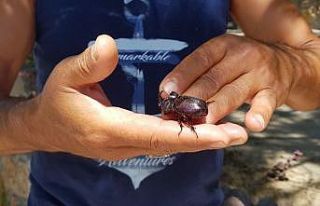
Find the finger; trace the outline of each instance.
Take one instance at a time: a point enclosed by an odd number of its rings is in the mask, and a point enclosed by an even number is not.
[[[118,109],[118,111],[110,111],[113,109],[107,107],[109,115],[106,121],[110,123],[110,128],[113,128],[112,131],[113,138],[118,141],[115,146],[130,146],[158,151],[165,151],[170,153],[181,152],[190,152],[211,149],[224,148],[232,143],[234,144],[246,141],[247,135],[243,128],[239,126],[231,124],[229,129],[224,125],[203,124],[195,126],[198,136],[188,128],[184,128],[179,137],[180,127],[176,121],[166,121],[156,117],[147,115],[137,114],[124,110]],[[116,121],[113,115],[118,116]]]
[[[176,91],[177,93],[181,93],[188,88],[191,83],[193,82],[207,70],[220,61],[224,56],[226,52],[223,42],[218,40],[220,39],[216,38],[202,45],[196,50],[186,57],[180,64],[176,66],[172,72],[171,72],[164,78],[159,87],[160,91],[165,90],[168,94],[172,91]]]
[[[229,84],[225,85],[218,93],[208,100],[209,104],[208,105],[208,114],[206,120],[207,123],[215,123],[239,107],[249,98],[253,96],[259,85],[253,85],[251,79],[250,74],[245,74]]]
[[[194,96],[206,100],[213,96],[219,90],[225,85],[230,82],[231,82],[240,76],[247,72],[248,68],[244,65],[239,65],[239,58],[228,58],[227,60],[223,60],[208,70],[191,85],[183,94],[189,96]]]
[[[154,137],[154,148],[163,148],[162,150],[168,151],[179,152],[179,151],[186,152],[195,152],[205,150],[219,149],[228,147],[236,145],[244,144],[247,140],[247,134],[245,130],[241,127],[237,125],[229,123],[217,125],[207,124],[196,125],[195,130],[198,136],[198,138],[191,129],[185,127],[177,138],[171,143],[172,139],[168,139],[167,142],[161,141],[163,137],[159,136],[158,142],[156,137]],[[180,130],[179,126],[178,128],[179,132]]]
[[[53,77],[57,82],[67,86],[76,87],[89,84],[96,83],[104,79],[112,73],[117,63],[118,59],[117,54],[117,50],[115,42],[112,38],[106,35],[100,35],[96,40],[94,45],[88,48],[82,53],[76,56],[70,57],[64,60],[57,65],[57,69],[54,70]]]
[[[90,150],[91,155],[87,156],[94,159],[107,160],[121,160],[135,157],[143,155],[149,155],[155,157],[159,157],[173,154],[181,152],[196,152],[204,149],[198,146],[199,142],[196,142],[191,146],[187,148],[182,148],[174,147],[173,150],[170,146],[162,144],[161,147],[151,148],[140,148],[130,146],[114,147],[113,148],[107,147],[104,148],[103,145],[100,144],[98,149]],[[244,144],[247,140],[248,137],[244,129],[236,125],[229,123],[225,123],[227,124],[222,124],[218,126],[218,127],[230,136],[226,136],[218,138],[216,137],[213,144],[209,149],[218,149],[236,145]],[[239,138],[231,138],[231,136],[237,137]],[[79,153],[80,156],[83,153]],[[179,136],[175,138],[180,138]],[[198,139],[195,140],[198,141]]]
[[[144,155],[149,155],[155,157],[159,157],[167,155],[170,155],[181,152],[197,152],[205,149],[199,146],[199,139],[194,139],[193,137],[193,142],[191,146],[189,142],[187,148],[183,147],[176,147],[177,145],[173,147],[169,145],[157,143],[157,147],[146,148],[124,147],[119,147],[110,149],[107,151],[102,151],[95,159],[114,160],[120,160],[139,156]],[[215,137],[211,144],[213,145],[208,149],[219,149],[231,146],[240,145],[246,142],[248,137],[244,129],[236,125],[229,123],[225,123],[227,124],[222,124],[217,127],[228,135],[220,136],[220,138]],[[234,136],[238,138],[232,138],[231,136]],[[183,136],[179,137],[178,138],[183,138]]]
[[[245,122],[246,126],[251,130],[257,132],[264,130],[269,122],[275,109],[276,109],[276,96],[275,92],[271,89],[264,89],[256,94],[254,98],[252,99],[251,103],[251,107],[247,114],[246,113]]]

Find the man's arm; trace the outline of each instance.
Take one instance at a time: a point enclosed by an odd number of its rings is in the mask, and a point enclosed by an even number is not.
[[[287,62],[286,66],[290,67],[294,72],[293,76],[294,80],[291,89],[290,93],[286,102],[290,106],[299,110],[306,110],[318,108],[320,104],[320,43],[319,38],[312,33],[310,28],[295,6],[288,0],[268,0],[264,1],[246,0],[232,0],[231,9],[232,14],[237,22],[243,30],[246,36],[270,44],[278,49],[280,56],[283,61]]]
[[[31,51],[33,45],[35,33],[35,27],[34,23],[35,19],[34,8],[34,4],[33,0],[22,0],[18,1],[0,1],[0,34],[0,46],[0,98],[8,97],[10,92],[18,73],[20,68],[24,62],[26,57]]]
[[[78,55],[66,58],[57,65],[53,69],[41,93],[33,99],[27,100],[10,99],[9,94],[19,69],[32,47],[34,40],[34,5],[32,0],[6,1],[0,1],[0,121],[0,154],[11,154],[34,151],[61,152],[66,152],[85,157],[108,160],[123,159],[146,154],[153,155],[161,155],[180,152],[191,152],[225,147],[231,145],[241,144],[247,140],[246,130],[234,124],[223,124],[218,126],[206,124],[197,126],[198,139],[191,130],[185,130],[176,138],[180,129],[176,121],[166,121],[154,116],[138,114],[117,107],[113,107],[98,83],[108,77],[116,67],[118,60],[118,54],[115,41],[110,37],[106,35],[99,36],[94,45]]]
[[[320,43],[318,38],[312,34],[308,25],[292,4],[287,0],[266,0],[262,1],[250,0],[232,0],[231,9],[233,15],[245,33],[245,37],[225,34],[210,40],[202,45],[188,56],[171,72],[165,77],[160,86],[160,90],[172,91],[198,97],[207,101],[209,113],[206,119],[208,123],[215,123],[229,114],[246,102],[251,104],[250,110],[246,113],[245,124],[251,131],[261,131],[266,128],[275,109],[283,104],[287,104],[292,107],[299,110],[310,110],[320,107]]]
[[[25,114],[24,110],[19,109],[19,107],[28,107],[27,104],[23,105],[24,99],[10,98],[9,95],[20,68],[24,62],[26,57],[31,51],[33,45],[35,33],[34,23],[35,19],[34,12],[34,0],[20,0],[18,1],[0,1],[0,80],[0,153],[4,154],[31,151],[28,145],[21,139],[19,140],[15,138],[24,136],[20,134],[26,135],[24,118]]]

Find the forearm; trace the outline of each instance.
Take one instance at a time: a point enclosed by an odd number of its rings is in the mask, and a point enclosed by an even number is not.
[[[0,102],[0,154],[13,154],[31,152],[33,149],[30,143],[32,137],[29,126],[30,124],[32,112],[32,107],[31,100],[27,100],[19,98],[9,98],[5,99],[1,99]]]
[[[311,29],[308,24],[294,4],[289,0],[266,0],[262,1],[250,0],[232,0],[231,9],[231,14],[244,32],[246,36],[261,41],[271,43],[277,43],[281,42],[294,47],[298,47],[313,38],[312,36]]]

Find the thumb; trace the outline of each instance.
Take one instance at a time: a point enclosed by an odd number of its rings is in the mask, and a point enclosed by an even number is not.
[[[78,55],[67,58],[58,64],[55,75],[55,79],[62,84],[72,87],[76,87],[88,84],[96,83],[104,79],[110,75],[116,67],[118,60],[118,54],[116,44],[114,40],[110,36],[106,35],[100,35],[96,40],[94,44]]]

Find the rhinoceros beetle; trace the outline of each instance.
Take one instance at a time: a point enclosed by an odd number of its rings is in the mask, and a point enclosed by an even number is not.
[[[179,95],[179,94],[173,91],[165,98],[161,97],[164,91],[159,92],[159,99],[158,104],[160,108],[161,112],[163,118],[178,121],[180,127],[180,131],[178,137],[182,131],[184,124],[188,127],[198,136],[193,125],[197,124],[204,123],[206,117],[208,113],[208,108],[207,103],[203,100],[195,97]]]

